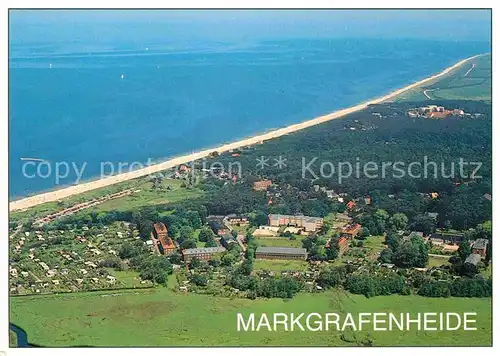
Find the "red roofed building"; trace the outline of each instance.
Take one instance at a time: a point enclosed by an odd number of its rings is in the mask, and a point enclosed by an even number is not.
[[[339,253],[339,257],[345,253],[349,248],[349,239],[348,239],[344,237],[340,237],[337,242],[338,243]],[[325,245],[326,248],[328,248],[332,245],[330,244],[336,242],[331,240],[335,239],[334,238],[330,238]]]
[[[168,230],[164,223],[161,222],[154,224],[153,237],[153,243],[157,246],[159,240],[163,254],[167,255],[173,253],[176,249],[175,245],[170,237],[168,237]]]
[[[272,185],[272,181],[270,180],[264,180],[260,181],[254,182],[253,187],[254,190],[259,191],[264,191],[268,189],[268,187]]]
[[[341,237],[348,238],[353,238],[357,236],[361,229],[361,225],[359,224],[352,224],[354,225],[350,225],[343,227],[341,233]]]
[[[349,241],[347,238],[343,237],[341,237],[338,242],[339,250],[339,256],[343,255],[349,248]]]
[[[355,202],[351,200],[351,201],[348,202],[347,205],[346,205],[349,210],[353,209],[356,205],[356,203]]]

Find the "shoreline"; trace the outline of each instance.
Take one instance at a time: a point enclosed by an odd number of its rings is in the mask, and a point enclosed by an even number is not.
[[[174,158],[143,168],[130,172],[123,173],[113,176],[87,182],[32,196],[9,202],[9,212],[24,210],[44,203],[56,201],[97,189],[145,176],[171,168],[176,166],[207,157],[214,151],[221,153],[247,146],[251,146],[267,140],[273,139],[351,114],[364,109],[373,104],[378,104],[396,97],[403,93],[446,75],[455,69],[460,67],[471,60],[483,55],[479,54],[462,60],[436,74],[380,97],[343,109],[296,124],[294,124],[227,144]]]

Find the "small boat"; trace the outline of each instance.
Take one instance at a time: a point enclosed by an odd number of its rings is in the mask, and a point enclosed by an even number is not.
[[[124,78],[124,73],[123,75],[122,73],[120,78],[123,80]]]

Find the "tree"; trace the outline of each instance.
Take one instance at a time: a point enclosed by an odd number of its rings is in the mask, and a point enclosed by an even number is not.
[[[389,231],[386,236],[386,243],[388,246],[393,252],[397,250],[401,243],[401,238],[397,233],[393,231]]]
[[[408,223],[408,219],[406,215],[402,213],[395,213],[389,220],[389,224],[394,228],[397,230],[402,230],[406,229]]]
[[[415,231],[421,231],[425,234],[423,235],[428,235],[434,232],[436,227],[436,223],[435,220],[430,217],[426,215],[417,215],[414,219],[412,223],[410,225],[411,229]]]
[[[213,240],[214,239],[214,235],[213,231],[209,228],[203,228],[200,232],[198,236],[198,240],[202,242],[206,242],[211,239]]]
[[[328,247],[325,247],[326,258],[329,260],[333,260],[337,258],[339,255],[339,248],[338,239],[336,238],[332,238]]]
[[[423,239],[419,237],[415,237],[410,240],[412,241],[407,241],[401,244],[394,253],[392,260],[399,267],[407,268],[412,267],[418,267],[422,268],[426,266],[428,261],[428,248]]]
[[[249,276],[251,273],[253,268],[253,264],[252,260],[248,259],[245,259],[238,269],[238,271],[236,272]]]
[[[267,214],[261,211],[258,211],[251,220],[253,226],[257,226],[266,225],[268,222],[268,218]]]
[[[205,276],[198,274],[194,274],[189,277],[191,282],[198,286],[207,286],[208,282],[207,276],[206,278]]]
[[[470,245],[470,242],[466,239],[464,239],[459,246],[458,253],[463,263],[466,259],[472,252]]]
[[[185,239],[180,243],[180,247],[182,250],[192,248],[196,248],[196,241],[193,239]]]
[[[193,239],[194,233],[194,231],[192,227],[190,226],[183,226],[182,228],[181,226],[179,240],[181,242],[185,240],[192,239]]]
[[[217,247],[217,244],[214,238],[212,237],[208,239],[205,244],[205,247]]]
[[[170,262],[177,265],[181,264],[183,260],[182,261],[182,257],[179,253],[175,252],[168,256]]]
[[[390,248],[386,248],[381,251],[379,258],[381,262],[386,263],[390,263],[392,262],[393,254],[392,250]]]
[[[192,269],[199,268],[201,266],[201,262],[197,257],[193,257],[190,261],[189,263],[189,267]]]
[[[186,215],[186,218],[189,222],[191,226],[195,229],[197,229],[201,227],[201,220],[198,211],[187,211],[185,215]]]
[[[146,220],[141,220],[139,223],[139,233],[142,240],[146,240],[150,239],[154,228],[153,223],[151,220],[144,219]]]

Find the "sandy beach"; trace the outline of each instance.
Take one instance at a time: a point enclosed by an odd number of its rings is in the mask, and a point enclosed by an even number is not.
[[[295,124],[263,134],[205,150],[171,159],[167,161],[129,172],[56,190],[17,200],[9,203],[9,211],[23,210],[44,203],[57,201],[68,197],[111,185],[144,176],[161,171],[189,162],[207,157],[211,153],[215,151],[220,153],[246,146],[254,145],[264,141],[272,139],[332,120],[333,120],[364,109],[368,106],[390,100],[407,91],[423,85],[448,74],[455,69],[475,58],[480,55],[477,55],[458,62],[439,73],[378,98],[344,109],[339,110],[301,123]]]

